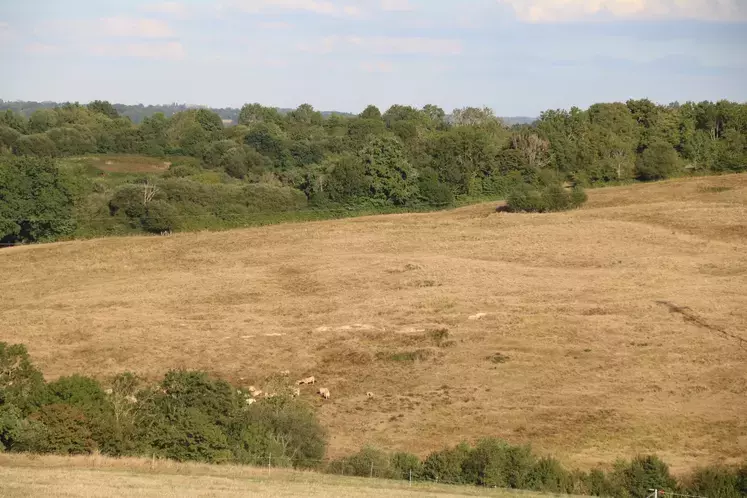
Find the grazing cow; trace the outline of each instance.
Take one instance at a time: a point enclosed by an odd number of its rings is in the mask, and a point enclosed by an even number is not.
[[[367,398],[372,399],[370,398],[374,398],[374,393],[370,392],[367,392],[366,394]]]
[[[110,395],[114,394],[113,393],[113,389],[111,388],[109,388],[105,390],[105,394]],[[10,385],[12,385],[12,382],[7,383]]]
[[[330,399],[330,393],[329,389],[325,388],[320,388],[318,392],[318,394],[322,396],[325,399]]]
[[[284,370],[279,373],[283,376],[288,376],[290,375],[290,371],[288,370]]]
[[[296,397],[300,396],[300,388],[296,387],[297,388],[293,388],[292,393],[292,397]]]
[[[250,405],[256,402],[256,400],[252,398],[247,398],[246,400],[246,404],[249,405]]]
[[[251,393],[253,397],[258,397],[262,395],[263,393],[263,391],[259,390],[255,390],[255,391]]]
[[[307,378],[299,380],[298,380],[296,384],[298,385],[302,385],[315,384],[315,378],[312,376]]]

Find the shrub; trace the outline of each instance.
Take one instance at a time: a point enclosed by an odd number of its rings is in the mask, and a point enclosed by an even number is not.
[[[585,204],[588,199],[588,197],[583,187],[578,183],[571,191],[570,199],[570,203],[572,208],[577,208]]]
[[[47,135],[54,143],[58,152],[64,155],[80,155],[96,151],[96,144],[93,136],[89,130],[85,128],[64,127],[62,128],[54,128],[46,132]]]
[[[141,223],[144,230],[153,233],[160,233],[166,231],[171,231],[177,228],[178,224],[178,213],[175,207],[164,201],[160,200],[154,200],[149,202],[141,219]]]
[[[645,498],[649,495],[648,489],[672,490],[676,488],[676,482],[669,472],[668,466],[655,455],[649,455],[635,457],[630,463],[624,462],[618,462],[610,477],[612,485],[627,491],[632,498]]]
[[[261,183],[259,184],[250,184],[243,187],[241,200],[246,207],[253,212],[282,212],[296,210],[306,207],[307,203],[307,198],[303,193],[295,189],[288,187],[280,187]]]
[[[63,377],[54,382],[48,384],[48,392],[51,399],[47,402],[51,404],[57,403],[68,404],[81,407],[101,407],[105,402],[105,395],[98,382],[93,379],[77,375],[67,377]]]
[[[394,474],[394,478],[407,479],[412,475],[413,479],[419,479],[423,470],[423,464],[417,456],[406,452],[398,452],[393,455],[390,461],[390,465]]]
[[[530,472],[527,479],[527,487],[531,489],[544,492],[563,493],[569,493],[573,492],[573,479],[570,473],[564,469],[559,461],[553,458],[548,457],[539,459]]]
[[[679,157],[675,149],[668,142],[655,142],[646,149],[637,160],[636,169],[637,177],[641,180],[646,181],[664,179],[670,177],[677,171],[680,161]]]
[[[507,204],[510,211],[515,212],[536,212],[540,213],[562,211],[580,207],[587,199],[587,195],[580,185],[575,186],[570,192],[559,183],[550,183],[536,188],[526,184],[521,184],[514,188],[509,194],[507,198]]]
[[[326,432],[311,409],[301,401],[284,396],[276,397],[251,405],[244,415],[238,419],[246,427],[254,427],[255,435],[258,429],[265,437],[274,442],[280,442],[272,452],[274,458],[278,461],[285,459],[293,466],[307,468],[316,467],[325,454],[326,448]],[[246,433],[241,438],[246,441]]]
[[[12,151],[17,141],[21,138],[22,134],[14,129],[4,125],[0,125],[0,153],[4,150]]]
[[[509,210],[513,212],[543,212],[546,210],[543,198],[539,192],[526,183],[522,183],[510,191],[506,200]]]
[[[399,478],[398,470],[393,469],[390,463],[390,458],[388,454],[372,447],[366,446],[357,453],[353,455],[330,462],[327,469],[328,473],[349,475],[363,477],[388,478]]]
[[[464,464],[470,456],[471,449],[466,443],[462,443],[454,448],[449,448],[439,451],[431,453],[423,462],[422,475],[425,479],[438,481],[444,483],[450,483],[457,484],[465,482],[462,469]]]
[[[37,412],[30,415],[29,419],[40,424],[34,434],[25,444],[27,450],[42,453],[82,454],[91,453],[97,446],[93,439],[89,421],[85,414],[76,407],[64,404],[52,404],[44,406]]]
[[[454,196],[451,188],[446,184],[439,182],[438,176],[435,171],[429,170],[420,176],[418,185],[421,199],[429,205],[437,207],[444,207],[452,205],[454,201]]]
[[[17,155],[23,156],[24,155],[44,157],[54,157],[58,155],[58,150],[53,140],[47,135],[42,133],[22,136],[17,139],[13,148],[13,152]]]
[[[723,467],[714,467],[716,466],[697,469],[690,478],[687,487],[687,493],[712,498],[739,498],[744,495],[744,490],[740,490],[739,476],[737,470]]]
[[[15,406],[23,416],[27,415],[43,403],[45,395],[45,384],[41,373],[34,367],[29,358],[25,345],[10,345],[0,341],[0,406],[11,405]]]
[[[11,449],[21,436],[22,431],[23,415],[18,407],[8,404],[0,404],[0,453]]]

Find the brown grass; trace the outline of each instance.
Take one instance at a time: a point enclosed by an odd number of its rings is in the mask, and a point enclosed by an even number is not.
[[[537,498],[550,496],[537,493],[438,485],[414,482],[411,487],[407,482],[373,479],[354,478],[278,469],[268,469],[233,466],[213,466],[201,464],[129,458],[115,459],[98,456],[76,457],[13,455],[0,455],[0,496],[7,498],[25,498],[29,496],[107,498],[112,496],[133,497],[206,497],[210,496],[233,497],[260,496],[269,497],[337,497],[341,496],[359,498],[400,496],[405,497],[435,496],[439,497],[474,496]]]
[[[75,159],[78,161],[86,163],[102,171],[110,173],[159,173],[168,170],[171,163],[158,158],[136,155],[104,155],[100,156],[87,156]]]
[[[0,304],[0,340],[25,343],[48,378],[78,372],[104,377],[129,369],[155,378],[171,368],[207,369],[243,385],[259,385],[271,374],[288,368],[295,379],[312,374],[333,396],[324,403],[308,387],[303,394],[316,406],[331,435],[331,457],[357,450],[364,443],[419,453],[488,435],[525,443],[583,468],[644,452],[657,452],[681,472],[697,464],[737,462],[747,456],[747,350],[715,329],[747,337],[747,174],[594,190],[584,210],[536,216],[496,213],[494,204],[477,205],[446,212],[384,216],[165,237],[114,238],[8,249],[0,252],[0,271],[6,291]],[[687,320],[658,301],[689,309],[699,320]],[[435,343],[428,331],[448,329],[448,345]],[[508,358],[500,364],[490,360],[498,353]]]

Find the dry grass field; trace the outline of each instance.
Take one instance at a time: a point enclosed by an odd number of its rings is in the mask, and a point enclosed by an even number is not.
[[[94,156],[85,156],[67,159],[67,162],[84,164],[84,165],[95,168],[106,173],[162,173],[168,170],[171,163],[158,158],[138,155],[114,154]]]
[[[23,342],[48,379],[76,372],[102,377],[128,370],[155,377],[172,368],[206,369],[240,384],[260,386],[270,374],[289,368],[293,379],[313,374],[333,394],[330,401],[317,400],[310,386],[303,394],[318,410],[331,435],[330,457],[358,450],[364,443],[421,453],[483,436],[500,436],[514,443],[529,442],[540,452],[555,455],[568,464],[585,468],[644,452],[657,452],[679,472],[700,464],[744,461],[747,453],[747,346],[726,333],[747,339],[747,175],[730,175],[594,190],[584,209],[566,213],[538,215],[495,213],[495,204],[483,204],[439,213],[394,215],[163,237],[113,238],[5,249],[0,254],[4,293],[0,305],[0,341]]]
[[[122,459],[103,458],[99,456],[79,457],[0,455],[0,495],[4,498],[26,498],[32,496],[51,498],[73,497],[104,498],[115,496],[138,498],[244,497],[248,496],[321,498],[326,497],[367,498],[402,497],[406,498],[476,496],[503,498],[538,498],[551,496],[538,493],[413,483],[374,479],[353,478],[295,471],[274,469],[268,474],[267,469],[232,466],[214,466],[189,463],[183,464],[166,461],[152,461],[132,458]]]

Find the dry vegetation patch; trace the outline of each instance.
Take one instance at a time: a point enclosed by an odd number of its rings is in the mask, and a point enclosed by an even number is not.
[[[170,368],[200,368],[248,383],[287,368],[293,376],[314,375],[334,396],[328,403],[309,395],[331,433],[331,457],[359,450],[364,442],[419,453],[487,435],[533,444],[537,450],[553,453],[569,464],[586,467],[643,452],[657,452],[679,472],[698,464],[739,461],[747,452],[747,350],[717,330],[747,337],[747,174],[593,190],[585,209],[546,215],[496,213],[494,203],[437,213],[382,216],[211,233],[177,234],[171,237],[113,238],[1,250],[0,265],[5,290],[0,307],[0,341],[26,343],[34,360],[50,378],[75,372],[104,376],[130,369],[153,377]],[[657,303],[669,302],[699,318],[689,319]],[[378,396],[366,402],[366,391]]]

